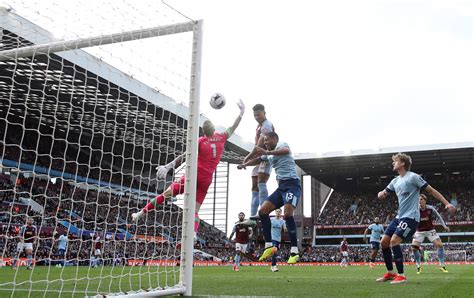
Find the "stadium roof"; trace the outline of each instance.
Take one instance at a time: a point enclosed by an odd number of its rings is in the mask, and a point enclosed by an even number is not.
[[[51,129],[50,135],[62,130],[66,136],[77,134],[76,139],[88,139],[83,142],[96,142],[94,135],[99,134],[112,138],[117,142],[123,142],[123,148],[134,148],[132,151],[125,149],[124,155],[132,156],[136,150],[144,150],[145,158],[155,164],[183,151],[185,143],[185,131],[187,124],[188,108],[88,53],[82,50],[72,50],[48,55],[38,55],[33,58],[20,58],[15,61],[0,61],[0,117],[14,123],[24,123],[26,117],[40,125],[40,129]],[[53,34],[12,12],[0,8],[0,51],[19,47],[56,41]],[[247,154],[252,145],[243,141],[239,136],[233,135],[226,145],[222,160],[237,163]],[[145,149],[157,149],[161,152],[161,157],[150,153]],[[146,133],[141,134],[135,133],[137,129]],[[201,123],[207,118],[202,116]]]
[[[474,142],[466,142],[464,143],[456,143],[425,145],[400,147],[382,148],[378,150],[355,150],[347,153],[343,152],[330,152],[319,155],[312,153],[295,154],[296,163],[304,172],[329,185],[334,178],[343,178],[371,176],[389,175],[393,174],[391,166],[391,156],[395,153],[401,152],[409,154],[413,160],[412,170],[420,173],[431,172],[466,171],[474,171]]]

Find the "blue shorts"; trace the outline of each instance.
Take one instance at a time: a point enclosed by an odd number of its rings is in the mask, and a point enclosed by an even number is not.
[[[415,233],[418,226],[418,222],[415,219],[411,218],[394,218],[390,223],[386,229],[384,234],[390,237],[394,234],[398,236],[404,240],[409,240],[414,234]]]
[[[375,241],[371,241],[370,244],[371,244],[371,248],[374,250],[377,250],[378,251],[380,247],[380,242]]]
[[[59,249],[58,252],[59,256],[64,256],[65,254],[65,249]]]
[[[271,194],[267,200],[274,204],[277,209],[287,204],[291,204],[295,209],[298,204],[301,193],[301,185],[299,179],[291,179],[289,180],[280,180],[279,183],[278,188]]]

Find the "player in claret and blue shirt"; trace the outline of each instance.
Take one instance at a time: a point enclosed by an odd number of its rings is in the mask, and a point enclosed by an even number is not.
[[[407,280],[404,273],[403,258],[403,253],[400,245],[403,240],[409,240],[416,231],[420,220],[419,198],[421,189],[427,191],[434,197],[443,203],[450,212],[455,212],[455,207],[448,202],[438,191],[429,185],[422,177],[415,173],[410,171],[412,160],[410,156],[402,153],[398,153],[392,157],[393,170],[398,172],[399,176],[393,179],[387,187],[378,193],[378,197],[382,199],[386,198],[389,194],[394,193],[397,195],[399,206],[397,215],[391,222],[387,228],[381,242],[383,256],[388,272],[382,277],[376,280],[380,282],[390,281],[391,284],[405,283]],[[394,275],[392,260],[392,250],[398,273]]]
[[[417,274],[421,274],[421,257],[420,246],[423,242],[426,237],[431,242],[432,242],[437,251],[439,263],[439,269],[444,273],[449,273],[445,266],[445,255],[444,251],[443,244],[440,237],[437,233],[434,227],[434,222],[435,216],[447,232],[449,228],[446,224],[441,216],[433,206],[426,204],[427,196],[421,193],[420,198],[420,222],[418,226],[417,231],[413,237],[412,246],[417,266]]]

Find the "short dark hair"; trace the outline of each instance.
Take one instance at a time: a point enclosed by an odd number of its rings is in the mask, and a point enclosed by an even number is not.
[[[240,217],[240,215],[244,215],[245,216],[244,212],[240,212],[239,215]]]
[[[265,109],[264,105],[260,104],[256,104],[253,108],[254,113],[255,112],[260,111],[265,111]]]
[[[276,138],[278,142],[279,138],[278,134],[272,131],[273,132],[267,132],[269,133],[265,134],[265,137],[272,138]]]

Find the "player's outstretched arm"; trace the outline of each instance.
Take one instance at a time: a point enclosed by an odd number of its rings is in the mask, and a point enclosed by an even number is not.
[[[238,116],[235,120],[232,126],[227,129],[227,132],[229,138],[235,131],[239,125],[243,116],[243,115],[245,112],[245,106],[242,100],[240,98],[238,102],[237,101],[237,106],[238,106],[240,110],[240,114]]]
[[[251,238],[252,238],[253,234],[253,230],[250,226],[249,228],[249,233],[248,237]]]
[[[268,150],[258,147],[256,149],[257,154],[260,155],[286,155],[290,154],[290,150],[289,147],[284,147],[274,150]]]
[[[429,184],[425,189],[425,190],[438,200],[444,204],[446,209],[451,213],[454,213],[456,210],[456,208],[445,199],[444,196],[431,186]]]
[[[248,166],[252,166],[260,164],[261,160],[260,158],[256,158],[245,162],[245,159],[243,163],[237,166],[238,169],[243,169]]]
[[[431,207],[432,210],[435,215],[438,219],[438,220],[441,224],[445,230],[445,231],[449,231],[449,229],[444,220],[437,210],[435,209],[437,208]]]
[[[228,239],[231,241],[236,231],[236,226],[234,226],[230,235]]]
[[[180,155],[171,162],[163,166],[160,166],[156,167],[157,173],[157,177],[160,179],[164,179],[170,169],[177,167],[181,165],[185,159],[185,153],[184,153]]]

